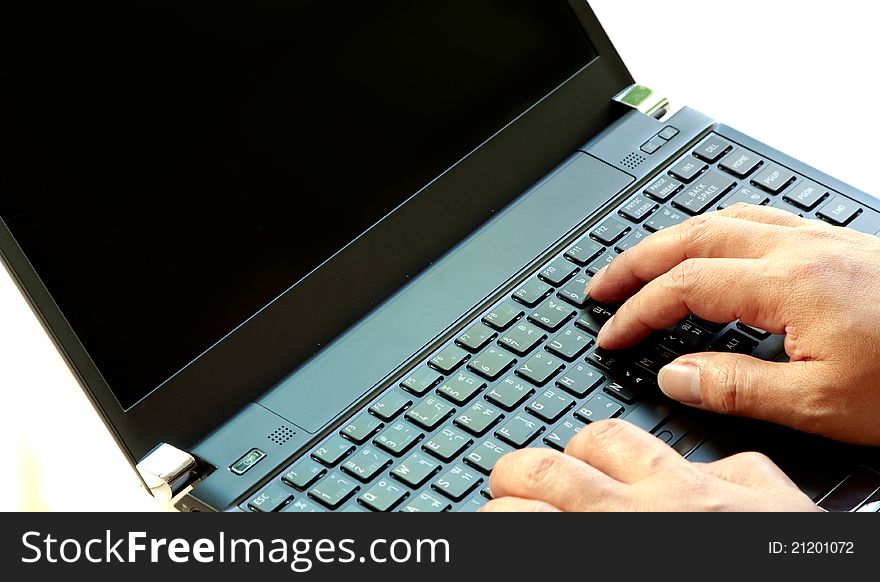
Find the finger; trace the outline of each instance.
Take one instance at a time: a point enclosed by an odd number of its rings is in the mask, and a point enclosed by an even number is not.
[[[784,332],[784,322],[779,320],[778,308],[785,296],[786,280],[782,273],[763,267],[759,261],[747,259],[688,259],[646,285],[624,303],[602,328],[597,338],[597,345],[607,349],[619,349],[631,346],[655,331],[664,329],[678,322],[691,313],[710,321],[724,323],[739,319],[746,323],[774,333]]]
[[[614,419],[601,421],[589,424],[570,440],[565,450],[566,454],[581,460],[618,481],[629,484],[642,480],[668,466],[681,466],[685,467],[689,464],[670,447],[647,432],[626,421]]]
[[[543,501],[532,499],[526,499],[509,496],[494,499],[478,510],[482,512],[559,512],[560,510],[554,506]]]
[[[714,462],[693,464],[702,471],[717,478],[736,484],[756,490],[770,493],[780,489],[786,489],[797,488],[794,483],[773,461],[763,454],[755,452],[743,452]]]
[[[569,455],[546,449],[525,449],[504,455],[496,464],[490,476],[490,489],[496,498],[510,496],[544,501],[564,511],[608,510],[623,509],[622,485],[595,468]]]
[[[744,203],[737,203],[715,213],[715,214],[735,218],[768,224],[790,227],[800,226],[808,223],[807,220],[787,211],[777,208]]]

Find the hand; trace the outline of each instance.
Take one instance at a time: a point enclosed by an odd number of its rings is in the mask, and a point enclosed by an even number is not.
[[[743,354],[697,353],[680,357],[660,371],[658,382],[666,395],[692,406],[718,412],[755,417],[852,443],[880,445],[880,238],[800,218],[778,209],[739,204],[722,211],[692,218],[679,225],[656,233],[622,254],[593,278],[587,292],[599,302],[625,302],[600,332],[597,343],[605,349],[630,347],[653,331],[666,328],[691,313],[714,322],[740,321],[785,336],[784,344],[790,363],[766,362]]]
[[[817,511],[816,507],[772,461],[759,453],[742,453],[708,464],[688,462],[667,445],[636,426],[622,420],[605,420],[587,425],[569,443],[564,453],[543,449],[524,449],[504,456],[497,463],[491,475],[490,485],[494,498],[480,511]]]

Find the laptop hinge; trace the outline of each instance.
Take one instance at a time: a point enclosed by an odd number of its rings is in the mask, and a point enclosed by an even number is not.
[[[195,481],[199,475],[197,459],[191,454],[166,443],[161,443],[143,458],[137,465],[137,469],[153,496],[159,500],[165,502],[169,501],[187,486]]]
[[[648,87],[637,84],[633,84],[626,88],[615,96],[613,100],[645,114],[656,119],[662,119],[669,111],[669,100]]]

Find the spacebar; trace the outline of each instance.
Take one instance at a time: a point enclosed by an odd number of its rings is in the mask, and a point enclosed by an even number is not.
[[[644,401],[634,410],[623,419],[651,433],[672,414],[676,410],[677,406],[675,402],[670,399],[659,396]]]

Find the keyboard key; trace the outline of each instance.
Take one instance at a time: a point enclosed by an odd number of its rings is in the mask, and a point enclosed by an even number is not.
[[[456,339],[456,343],[461,346],[473,352],[480,350],[496,336],[496,332],[482,322],[478,322],[472,326]]]
[[[843,226],[847,224],[860,213],[862,212],[863,208],[853,201],[841,195],[837,195],[827,204],[820,209],[817,213],[819,217],[834,225]]]
[[[481,495],[477,495],[464,502],[456,512],[476,512],[489,501]]]
[[[614,252],[606,252],[585,268],[586,272],[591,275],[595,275],[601,269],[611,263],[613,259],[618,255]]]
[[[645,349],[640,351],[636,358],[634,359],[635,363],[655,375],[659,374],[661,368],[675,360],[679,355],[659,344],[654,344]]]
[[[277,511],[291,500],[293,496],[290,491],[278,485],[271,484],[249,500],[247,505],[252,511],[263,512],[272,512]]]
[[[516,374],[527,379],[538,386],[545,384],[549,379],[562,369],[564,362],[556,356],[546,352],[539,351],[523,362],[516,371]]]
[[[437,389],[437,393],[458,405],[462,404],[471,398],[486,386],[485,382],[471,375],[461,372],[452,376]]]
[[[576,312],[571,306],[558,300],[553,298],[548,298],[527,318],[533,323],[551,332],[559,329],[569,318],[573,316]]]
[[[355,492],[359,489],[357,482],[336,472],[332,472],[310,490],[309,495],[313,498],[319,501],[331,509],[338,507]]]
[[[338,511],[344,513],[356,513],[369,512],[366,508],[360,505],[355,502],[351,502]]]
[[[290,512],[308,513],[315,512],[325,512],[325,509],[317,504],[305,498],[299,498],[286,505],[281,511],[285,513]]]
[[[542,269],[539,274],[539,277],[552,285],[557,286],[564,282],[575,273],[578,269],[574,264],[564,258],[561,257],[556,259]]]
[[[585,266],[601,254],[605,250],[602,245],[588,237],[584,237],[565,253],[565,258],[570,260],[581,266]]]
[[[448,510],[452,507],[448,502],[437,497],[429,493],[420,493],[407,503],[400,511],[405,512],[443,512]]]
[[[713,322],[699,317],[695,315],[691,314],[686,318],[704,329],[714,332],[720,331],[722,329],[727,326],[728,322],[718,323],[720,322]]]
[[[698,214],[703,212],[722,196],[735,186],[735,181],[719,172],[713,170],[708,172],[672,200],[673,205],[691,214]]]
[[[648,196],[660,202],[665,202],[683,187],[682,183],[667,175],[663,175],[656,179],[644,192]]]
[[[358,444],[361,444],[367,440],[374,434],[380,430],[383,425],[381,421],[365,412],[350,421],[342,430],[341,434]]]
[[[488,439],[477,445],[468,453],[464,459],[466,463],[476,468],[487,475],[491,472],[498,460],[504,455],[515,450],[493,439]]]
[[[640,146],[641,151],[645,152],[647,154],[652,154],[658,150],[665,144],[665,141],[655,137],[649,140]]]
[[[597,335],[602,326],[613,316],[617,309],[617,305],[601,303],[591,299],[587,304],[582,315],[574,324],[580,328],[594,335]]]
[[[736,326],[743,331],[752,336],[760,340],[765,339],[771,335],[770,333],[762,329],[756,327],[750,326],[741,322],[737,322]]]
[[[672,126],[665,126],[658,134],[659,137],[665,140],[669,140],[678,135],[679,131],[678,129]]]
[[[527,411],[546,422],[554,422],[571,407],[575,404],[574,400],[557,389],[547,389],[526,407]]]
[[[640,223],[646,217],[659,207],[657,203],[642,196],[636,196],[620,209],[619,213],[626,218],[636,223]]]
[[[554,289],[551,286],[536,278],[532,278],[527,281],[513,293],[513,298],[529,307],[534,307]]]
[[[802,180],[784,196],[785,200],[807,211],[811,210],[829,195],[828,189],[816,183],[809,180]]]
[[[398,456],[402,454],[423,437],[423,433],[413,427],[402,422],[397,422],[389,426],[373,439],[373,443],[394,455]]]
[[[342,466],[344,471],[360,480],[365,482],[369,481],[386,467],[391,464],[391,458],[384,454],[369,447],[364,447],[359,451],[348,459]]]
[[[511,366],[515,362],[515,358],[507,351],[497,346],[489,346],[474,358],[468,365],[468,369],[490,380],[495,380]]]
[[[614,247],[615,250],[621,253],[635,246],[649,235],[647,233],[641,230],[635,230],[619,241]]]
[[[784,197],[771,202],[770,206],[772,207],[781,209],[796,215],[800,217],[804,217],[803,211],[798,207],[786,201]]]
[[[708,167],[705,163],[693,157],[688,157],[675,166],[670,170],[670,174],[674,177],[685,183],[689,183],[693,180]]]
[[[716,352],[727,352],[747,354],[751,354],[754,349],[758,346],[758,342],[734,330],[728,330],[715,342],[710,346],[709,350]]]
[[[726,171],[740,178],[744,178],[752,173],[757,167],[763,163],[763,159],[754,153],[743,148],[737,148],[722,160],[719,166]]]
[[[394,418],[401,412],[411,405],[412,400],[396,392],[392,391],[384,395],[370,407],[369,411],[376,416],[384,421],[388,421]]]
[[[512,376],[508,376],[489,391],[486,395],[486,399],[498,405],[507,410],[511,410],[516,407],[532,394],[534,389],[531,385],[519,379]]]
[[[548,343],[547,350],[569,361],[576,358],[593,344],[593,339],[573,327],[569,326],[563,330]]]
[[[731,143],[719,136],[713,134],[706,138],[693,152],[694,155],[709,163],[714,163],[727,151],[731,148]]]
[[[446,426],[425,442],[422,446],[422,450],[435,456],[444,462],[448,462],[466,447],[473,443],[469,435],[451,426]]]
[[[336,464],[343,458],[350,454],[356,448],[351,442],[337,434],[332,436],[313,452],[311,456],[315,459],[328,466],[332,466]]]
[[[391,509],[407,496],[407,492],[402,488],[391,481],[386,479],[381,479],[367,491],[358,498],[359,502],[376,511],[385,512]]]
[[[307,458],[298,462],[282,476],[282,480],[289,485],[302,490],[308,487],[324,474],[326,469],[321,465],[312,459]]]
[[[599,371],[587,365],[581,363],[577,363],[564,372],[556,382],[557,386],[578,397],[581,398],[597,387],[605,378]]]
[[[645,229],[651,232],[656,232],[679,224],[688,218],[686,214],[670,208],[663,207],[649,218],[643,225]]]
[[[444,495],[455,501],[459,501],[482,482],[482,478],[480,476],[461,464],[457,464],[451,468],[445,473],[432,483],[432,488]]]
[[[765,205],[771,200],[766,194],[752,187],[747,187],[741,188],[720,203],[717,208],[720,210],[741,202],[756,205]]]
[[[635,354],[632,349],[626,350],[608,350],[597,346],[587,357],[587,361],[599,367],[609,371],[618,369],[630,362]]]
[[[476,401],[466,410],[459,415],[454,421],[455,424],[463,428],[476,436],[480,436],[498,421],[502,418],[501,412],[486,402],[480,401]]]
[[[429,360],[428,364],[432,367],[445,374],[449,374],[457,368],[464,362],[468,360],[470,356],[465,350],[455,345],[448,345]]]
[[[495,307],[486,315],[482,319],[483,322],[497,330],[503,330],[510,326],[513,322],[517,321],[524,313],[522,309],[508,301],[504,301]]]
[[[606,245],[610,245],[615,242],[630,230],[630,226],[615,217],[609,217],[593,229],[591,236],[600,242]]]
[[[521,356],[526,354],[532,350],[535,346],[545,339],[546,335],[544,331],[528,323],[520,323],[512,328],[499,339],[500,344]]]
[[[604,391],[616,397],[626,403],[631,404],[644,396],[649,388],[656,387],[656,382],[653,375],[648,373],[645,369],[630,362],[629,362],[608,374],[610,382],[605,386]]]
[[[770,164],[752,179],[753,184],[763,189],[775,194],[781,191],[795,179],[795,175],[790,171],[775,164]]]
[[[519,448],[524,446],[544,430],[544,426],[537,421],[520,414],[517,414],[511,418],[495,432],[495,436],[514,446]]]
[[[609,398],[600,394],[596,394],[589,399],[575,414],[576,417],[586,422],[590,422],[612,418],[616,417],[623,411],[623,407]]]
[[[439,462],[419,452],[414,452],[391,471],[391,475],[413,488],[420,487],[429,478],[439,470],[441,466]]]
[[[442,375],[426,367],[420,367],[413,371],[400,385],[406,390],[418,396],[425,394],[429,390],[440,383],[444,379]]]
[[[406,418],[412,421],[423,428],[429,430],[433,430],[451,414],[455,410],[449,405],[438,398],[428,397],[407,412]]]
[[[586,286],[590,278],[589,274],[583,273],[575,277],[562,287],[556,295],[577,307],[583,307],[587,300],[586,290]]]
[[[563,452],[568,443],[584,426],[582,423],[569,419],[565,419],[555,427],[544,437],[543,441],[548,445]]]
[[[688,354],[705,349],[711,338],[711,334],[690,321],[686,320],[678,325],[661,340],[663,346],[680,355]]]

